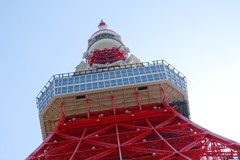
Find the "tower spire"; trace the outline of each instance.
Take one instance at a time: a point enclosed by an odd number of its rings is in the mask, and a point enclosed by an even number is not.
[[[99,30],[104,29],[108,28],[107,27],[107,24],[102,20],[101,20],[98,26]]]

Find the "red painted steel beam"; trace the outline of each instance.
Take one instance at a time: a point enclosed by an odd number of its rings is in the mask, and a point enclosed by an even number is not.
[[[87,118],[90,118],[90,110],[89,101],[90,100],[86,99],[86,106],[87,114]]]
[[[116,108],[114,98],[114,96],[111,96],[112,104],[113,114],[116,115]]]
[[[140,93],[136,92],[136,96],[138,104],[139,110],[142,111],[142,108],[139,94]]]

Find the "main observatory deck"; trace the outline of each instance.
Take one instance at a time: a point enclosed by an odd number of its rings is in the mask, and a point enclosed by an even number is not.
[[[59,121],[59,114],[61,103],[64,102],[65,106],[64,114],[69,115],[86,114],[85,118],[89,117],[90,113],[103,111],[112,109],[113,105],[117,108],[125,108],[133,106],[158,103],[162,101],[161,89],[164,89],[170,103],[187,101],[187,88],[185,76],[165,61],[161,60],[162,61],[154,61],[151,63],[141,63],[117,66],[71,73],[54,75],[44,87],[37,97],[37,106],[39,110],[39,115],[44,139],[55,127],[54,122]],[[185,109],[180,109],[180,113],[188,117],[190,113]]]

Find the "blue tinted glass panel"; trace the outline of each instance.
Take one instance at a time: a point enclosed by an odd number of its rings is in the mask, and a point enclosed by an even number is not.
[[[93,83],[93,89],[97,89],[98,87],[98,83]]]
[[[116,77],[121,77],[121,75],[120,71],[116,71]]]
[[[162,65],[159,66],[160,70],[160,71],[164,71],[164,66]]]
[[[92,81],[96,81],[97,79],[97,74],[93,74],[92,77]]]
[[[136,83],[137,83],[141,82],[141,78],[138,76],[139,77],[135,77],[135,79]]]
[[[73,92],[73,86],[68,86],[68,93]]]
[[[55,86],[58,86],[59,84],[59,80],[55,80]]]
[[[150,67],[152,72],[157,72],[157,70],[155,66],[152,66]]]
[[[167,74],[163,73],[163,78],[166,79],[166,75]]]
[[[99,88],[104,88],[104,82],[99,82]]]
[[[122,85],[123,84],[122,79],[118,79],[117,82],[118,85]]]
[[[145,76],[141,76],[142,81],[145,82],[147,81],[147,77]]]
[[[83,91],[86,89],[85,86],[85,84],[81,84],[80,86],[80,90]]]
[[[109,79],[109,73],[104,73],[104,79]]]
[[[93,84],[89,83],[87,85],[87,90],[91,90],[92,89],[92,85]]]
[[[92,81],[91,80],[91,75],[87,75],[86,78],[86,82]]]
[[[98,75],[98,80],[102,80],[103,78],[103,74],[101,73],[99,74]]]
[[[153,74],[154,80],[159,80],[160,78],[158,74],[154,74],[154,76]]]
[[[116,80],[111,80],[111,86],[116,86]]]
[[[140,75],[141,74],[145,74],[145,72],[144,68],[139,68]]]
[[[146,74],[147,73],[151,73],[150,68],[149,67],[145,67]]]
[[[55,88],[55,94],[58,94],[58,88]],[[39,100],[40,100],[40,99],[39,98]]]
[[[62,87],[62,93],[67,93],[67,87]]]
[[[85,82],[85,76],[80,76],[80,82]]]
[[[137,68],[135,69],[133,69],[134,75],[139,75],[139,72]]]
[[[69,79],[63,79],[62,84],[65,85],[67,84],[67,80]]]
[[[163,74],[162,73],[158,74],[160,75],[160,79],[164,79],[163,76]]]
[[[68,84],[73,84],[73,78],[69,78]]]
[[[132,77],[130,78],[129,79],[130,84],[135,83],[134,77]]]
[[[126,70],[122,70],[121,73],[122,73],[122,77],[126,77],[127,75],[127,74]]]
[[[61,94],[61,88],[58,88],[58,94]]]
[[[123,80],[123,84],[129,84],[128,78],[124,78]]]
[[[114,72],[110,72],[110,78],[115,78],[115,73]]]
[[[50,88],[53,88],[53,82],[54,81],[50,82]]]
[[[74,79],[74,83],[79,83],[79,77],[75,77]]]
[[[79,90],[79,85],[74,85],[74,92],[78,92]]]
[[[147,75],[148,82],[149,81],[153,81],[153,76],[151,75]]]
[[[128,69],[127,72],[128,76],[132,76],[133,74],[133,73],[132,69]]]
[[[110,87],[110,81],[105,81],[105,87]]]

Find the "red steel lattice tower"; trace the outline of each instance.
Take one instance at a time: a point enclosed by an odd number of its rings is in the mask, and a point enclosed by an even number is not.
[[[37,101],[43,137],[44,141],[26,160],[80,160],[84,159],[89,160],[102,159],[107,160],[138,159],[145,160],[149,159],[174,160],[204,160],[237,159],[240,155],[240,144],[236,142],[213,133],[194,123],[189,119],[190,115],[188,107],[188,101],[186,83],[185,77],[178,71],[168,63],[162,60],[149,63],[142,63],[136,58],[122,42],[121,37],[114,31],[107,29],[105,22],[101,21],[99,25],[99,30],[92,35],[88,42],[88,48],[82,57],[87,60],[82,62],[76,67],[76,71],[72,73],[54,75],[37,97]]]

